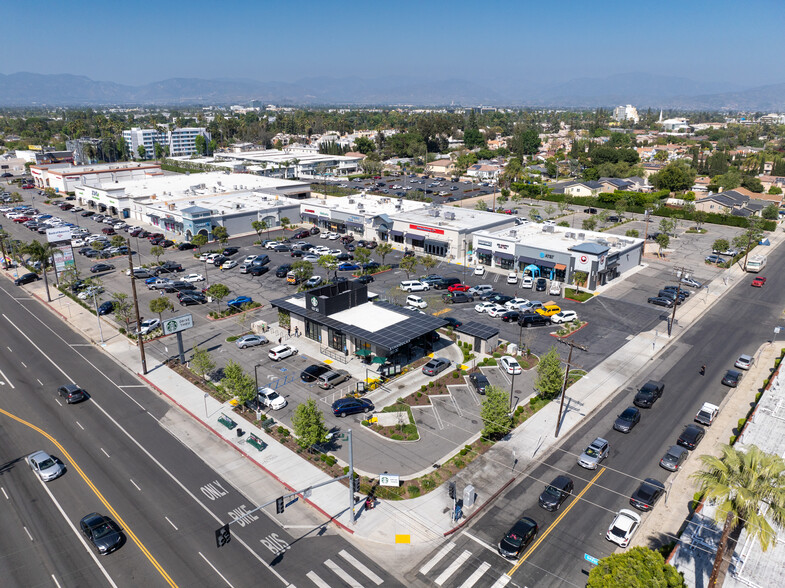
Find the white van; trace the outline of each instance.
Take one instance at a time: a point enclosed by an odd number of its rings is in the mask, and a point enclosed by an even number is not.
[[[429,285],[418,280],[407,280],[401,282],[399,286],[401,290],[408,292],[428,291],[431,287]]]
[[[420,297],[415,295],[409,295],[406,299],[406,305],[421,309],[427,307],[428,305],[426,301]]]

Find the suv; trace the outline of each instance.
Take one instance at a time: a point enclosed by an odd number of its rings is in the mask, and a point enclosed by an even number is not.
[[[370,412],[375,409],[373,404],[369,399],[361,398],[347,397],[335,401],[331,407],[335,416],[341,417],[362,412],[366,413]]]
[[[446,303],[450,304],[459,303],[469,303],[474,301],[474,298],[470,295],[464,292],[454,292],[450,293],[446,293],[442,295],[442,300]]]
[[[331,370],[323,374],[317,378],[317,385],[321,388],[327,390],[332,388],[350,379],[350,375],[344,370],[331,371]]]
[[[399,286],[401,290],[411,293],[411,292],[426,291],[430,290],[430,286],[421,282],[418,280],[407,280],[401,282]]]
[[[648,381],[637,393],[633,402],[634,405],[642,408],[648,408],[652,407],[655,401],[660,398],[664,389],[664,383],[660,381]]]
[[[432,285],[435,289],[446,289],[450,286],[454,284],[460,284],[461,282],[459,278],[453,277],[446,277],[434,282]]]
[[[599,465],[609,454],[609,442],[603,438],[597,437],[586,449],[581,455],[578,460],[578,465],[587,469],[596,469]]]
[[[537,313],[525,312],[527,313],[519,314],[518,321],[519,326],[524,327],[538,326],[551,324],[551,318]]]

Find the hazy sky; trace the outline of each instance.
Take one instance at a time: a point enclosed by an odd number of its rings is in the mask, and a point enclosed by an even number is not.
[[[569,0],[397,1],[224,0],[220,1],[82,1],[41,3],[5,0],[0,6],[4,27],[0,73],[28,72],[81,74],[94,79],[137,85],[172,77],[237,78],[287,82],[314,76],[371,78],[392,75],[494,82],[501,79],[559,82],[578,77],[634,72],[681,76],[700,81],[719,81],[751,85],[785,82],[785,53],[781,46],[785,9],[782,0],[714,1]]]

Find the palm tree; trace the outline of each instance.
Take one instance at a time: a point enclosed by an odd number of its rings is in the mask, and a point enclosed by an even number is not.
[[[55,251],[59,251],[59,249],[51,243],[47,243],[43,244],[36,240],[34,240],[23,248],[23,252],[29,255],[31,259],[41,264],[45,285],[47,297],[47,301],[51,303],[51,300],[47,276],[47,266]]]
[[[780,456],[763,452],[756,445],[751,445],[744,451],[728,445],[721,445],[722,457],[707,455],[699,456],[705,468],[693,475],[704,494],[704,500],[716,503],[715,519],[723,528],[708,586],[714,588],[721,568],[727,569],[728,563],[724,557],[731,532],[743,525],[751,538],[757,538],[764,552],[776,539],[776,530],[770,525],[769,520],[781,529],[785,524],[785,462]]]

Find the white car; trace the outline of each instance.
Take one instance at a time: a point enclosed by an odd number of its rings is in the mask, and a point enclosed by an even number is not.
[[[559,324],[564,323],[571,322],[578,319],[576,312],[571,310],[562,310],[561,312],[554,314],[551,318],[552,323]]]
[[[139,334],[144,335],[149,334],[160,326],[160,320],[156,318],[152,319],[148,319],[141,322],[140,327],[135,331],[138,336]]]
[[[521,306],[526,304],[530,301],[524,298],[514,298],[508,301],[503,305],[509,310],[517,310]]]
[[[330,248],[320,245],[313,248],[312,247],[311,253],[317,255],[325,255],[329,254],[330,250]]]
[[[319,257],[316,255],[306,255],[302,257],[302,261],[306,261],[313,264],[314,263],[318,263]]]
[[[561,294],[561,283],[557,281],[553,280],[552,280],[550,284],[549,291],[549,295],[556,296],[560,296]]]
[[[319,235],[319,238],[322,239],[327,239],[330,233],[326,231],[322,231]]]
[[[483,266],[479,266],[474,269],[473,275],[478,276],[482,276],[485,274],[486,268]]]
[[[321,284],[323,280],[321,276],[317,275],[311,277],[305,282],[305,286],[309,288],[315,287]]]
[[[499,365],[507,374],[514,375],[518,375],[522,373],[522,369],[519,363],[514,357],[510,356],[504,356],[499,359]]]
[[[279,410],[283,408],[287,405],[287,400],[276,392],[270,388],[260,387],[258,390],[258,395],[257,397],[260,403],[273,410]]]
[[[507,283],[510,284],[517,284],[518,281],[518,277],[516,272],[509,272],[507,276]]]
[[[641,517],[633,511],[626,509],[621,509],[618,513],[609,527],[606,535],[606,539],[622,547],[627,547],[631,539],[640,526],[641,522]]]
[[[735,367],[746,370],[750,369],[754,363],[754,357],[746,354],[741,354],[734,364]]]
[[[288,346],[290,345],[279,345],[269,350],[268,357],[274,361],[279,361],[288,357],[294,356],[298,353],[298,349]]]
[[[196,273],[192,273],[180,278],[183,281],[191,283],[205,281],[204,275]]]
[[[214,262],[221,254],[217,253],[212,253],[208,254],[204,261],[208,263],[213,264]]]
[[[228,260],[223,263],[220,268],[222,271],[225,270],[232,269],[238,266],[238,262],[234,260]]]
[[[257,256],[255,255],[250,255],[245,257],[241,263],[243,265],[250,265],[255,260]]]
[[[480,313],[484,313],[497,306],[494,302],[481,302],[476,304],[474,308],[476,312]]]
[[[533,278],[530,276],[524,276],[521,281],[521,288],[533,289]]]
[[[81,247],[86,245],[87,241],[83,239],[79,238],[80,239],[75,239],[71,241],[71,245],[74,247]]]
[[[209,259],[211,255],[215,255],[206,251],[205,253],[203,253],[199,256],[198,260],[203,262],[208,261],[208,257]]]
[[[425,308],[429,305],[425,300],[418,296],[414,295],[409,295],[406,299],[406,306],[413,307],[419,309]]]
[[[496,304],[493,307],[487,310],[487,314],[492,318],[497,318],[509,310],[502,305]]]
[[[330,240],[336,240],[340,239],[340,234],[335,232],[329,232],[327,238]]]
[[[82,300],[86,300],[93,297],[93,293],[98,294],[104,291],[103,287],[97,286],[90,286],[84,290],[77,295],[78,298]]]

